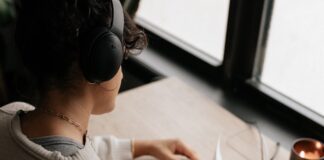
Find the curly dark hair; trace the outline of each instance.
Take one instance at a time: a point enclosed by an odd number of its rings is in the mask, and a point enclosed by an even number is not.
[[[111,0],[21,0],[21,6],[18,11],[18,17],[16,29],[16,40],[18,48],[22,56],[23,61],[26,66],[37,79],[41,90],[46,91],[52,88],[65,89],[71,88],[72,84],[80,77],[77,77],[79,69],[79,47],[78,32],[81,27],[84,29],[91,28],[100,25],[109,25],[112,17],[112,4]],[[124,29],[124,53],[126,58],[128,55],[137,54],[147,46],[147,41],[145,33],[137,27],[128,14],[124,11],[125,26]]]

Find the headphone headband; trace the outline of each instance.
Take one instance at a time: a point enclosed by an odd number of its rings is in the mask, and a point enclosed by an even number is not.
[[[112,0],[112,6],[113,14],[112,18],[113,17],[112,21],[111,28],[110,27],[111,32],[115,33],[121,41],[122,43],[123,39],[123,35],[124,21],[124,15],[122,6],[119,0]]]

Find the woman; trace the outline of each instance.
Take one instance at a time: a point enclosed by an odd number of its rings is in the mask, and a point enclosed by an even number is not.
[[[19,102],[8,104],[0,109],[0,155],[6,159],[15,160],[53,159],[58,160],[68,159],[115,160],[126,160],[145,155],[150,155],[163,160],[170,160],[179,159],[177,153],[194,160],[198,158],[195,153],[179,140],[135,140],[119,139],[112,136],[91,138],[86,136],[89,119],[91,114],[102,114],[112,111],[115,105],[115,101],[123,76],[121,69],[121,57],[136,53],[146,47],[146,38],[144,33],[138,30],[127,14],[119,11],[121,7],[119,0],[22,0],[16,31],[17,45],[21,52],[23,61],[28,69],[37,79],[39,97],[32,106],[26,103]]]

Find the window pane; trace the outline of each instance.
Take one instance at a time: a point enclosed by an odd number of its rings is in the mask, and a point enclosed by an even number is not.
[[[273,13],[268,34],[267,47],[265,51],[265,59],[263,68],[263,72],[261,76],[261,81],[271,87],[323,116],[324,114],[324,9],[324,0],[275,0],[274,4]]]
[[[220,61],[223,59],[228,13],[230,0],[152,0],[141,0],[140,6],[135,20],[146,28],[154,32],[160,36],[185,49],[197,56],[212,63],[210,59],[216,59]]]

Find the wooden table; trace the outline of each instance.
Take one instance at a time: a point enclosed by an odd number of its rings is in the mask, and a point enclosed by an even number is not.
[[[117,106],[113,112],[99,116],[93,116],[90,121],[89,132],[92,135],[100,135],[111,134],[121,138],[135,138],[144,139],[167,138],[180,138],[197,152],[202,160],[212,160],[215,155],[216,145],[220,135],[221,143],[221,151],[223,160],[261,160],[260,138],[257,130],[244,122],[226,110],[182,82],[175,78],[167,78],[120,94],[117,99]],[[271,155],[275,152],[275,143],[267,137],[263,135],[264,154],[270,159]],[[288,151],[280,147],[275,160],[289,160],[289,155]],[[152,159],[145,156],[143,159]]]

